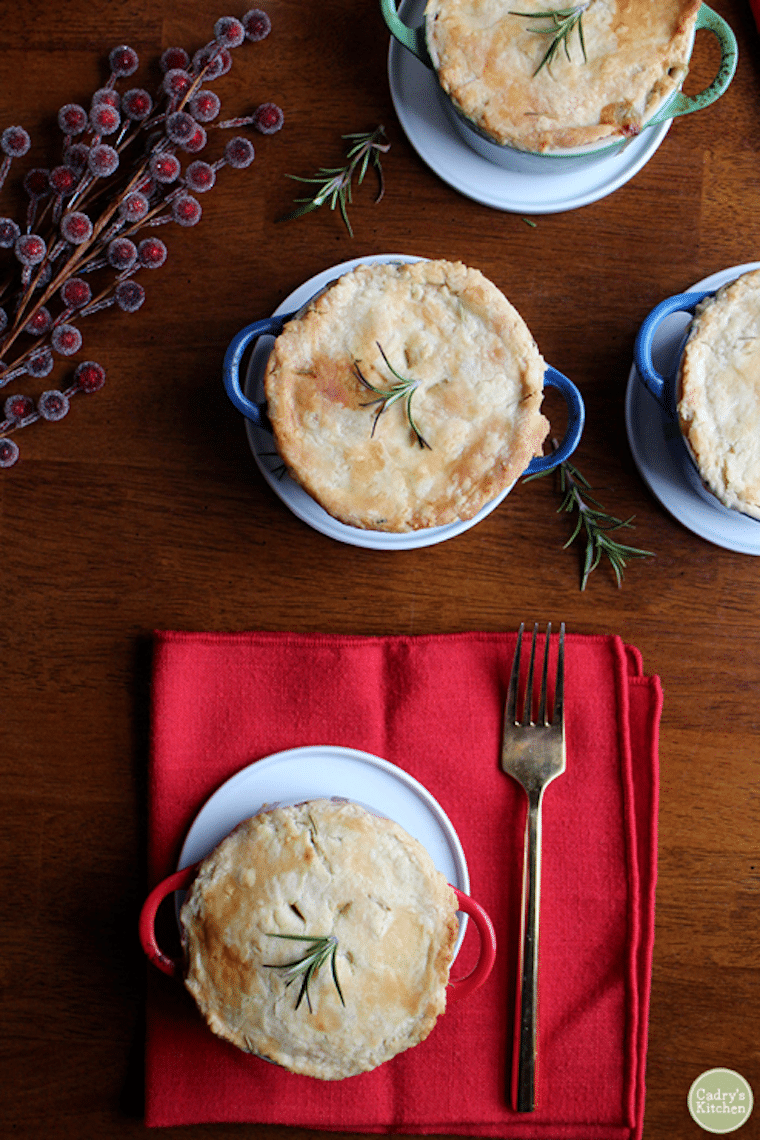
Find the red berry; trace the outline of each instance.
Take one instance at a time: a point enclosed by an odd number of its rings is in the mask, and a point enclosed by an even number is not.
[[[17,444],[11,439],[5,437],[0,440],[0,468],[9,468],[18,460],[19,454],[19,449]]]
[[[190,189],[197,193],[202,193],[208,191],[214,186],[216,179],[216,173],[211,165],[201,160],[195,160],[185,169],[185,182]]]
[[[88,125],[88,117],[84,108],[77,104],[70,103],[62,106],[58,113],[58,123],[61,130],[65,135],[70,136],[76,135],[82,133]]]
[[[52,354],[49,348],[45,347],[37,350],[26,360],[26,370],[28,374],[36,378],[47,376],[53,370],[54,362]]]
[[[107,135],[112,133],[117,129],[120,124],[120,115],[118,110],[105,102],[103,102],[93,107],[90,113],[90,120],[93,130],[100,135]]]
[[[121,105],[124,115],[132,121],[141,121],[148,117],[152,109],[153,102],[149,93],[143,89],[135,88],[124,93]]]
[[[63,196],[67,195],[73,192],[78,180],[77,172],[70,165],[60,165],[51,170],[49,176],[49,183],[52,190],[57,194]]]
[[[172,215],[175,222],[182,226],[187,227],[193,226],[199,222],[202,214],[202,208],[196,199],[188,194],[184,194],[175,199],[172,205]]]
[[[77,386],[82,392],[90,394],[101,389],[104,385],[106,377],[105,371],[101,365],[92,361],[88,361],[80,364],[75,372],[74,377]]]
[[[167,152],[158,152],[153,155],[150,160],[149,167],[152,177],[158,182],[165,184],[170,183],[177,179],[180,173],[181,169],[180,163],[176,156]]]
[[[22,156],[27,153],[31,144],[30,138],[25,129],[19,126],[12,126],[5,129],[0,137],[0,144],[4,153],[11,158]]]
[[[107,251],[107,260],[114,269],[123,272],[131,268],[137,260],[137,249],[135,245],[130,239],[123,237],[117,237],[110,242]]]
[[[162,85],[164,92],[170,96],[175,96],[179,98],[185,95],[192,85],[194,79],[185,68],[172,68],[166,72]]]
[[[4,414],[6,419],[15,422],[22,420],[32,413],[34,409],[34,402],[30,397],[19,394],[6,398],[4,405]]]
[[[39,398],[37,407],[40,414],[43,418],[49,421],[56,421],[61,419],[69,412],[69,400],[65,394],[57,390],[50,390],[43,393]]]
[[[225,49],[218,47],[220,46],[213,42],[195,52],[193,59],[193,65],[196,72],[202,72],[205,80],[210,81],[216,79],[225,74],[230,70],[232,63],[230,53]]]
[[[236,136],[227,143],[224,152],[227,163],[234,168],[243,169],[247,167],[253,162],[255,155],[253,145],[246,139],[240,136]]]
[[[243,16],[242,21],[245,30],[246,38],[253,42],[258,42],[264,39],[271,31],[271,21],[267,13],[262,10],[254,8],[250,10]]]
[[[88,304],[92,296],[92,292],[88,283],[79,278],[71,278],[65,282],[61,288],[60,293],[61,298],[66,308],[73,309],[78,309],[82,308]]]
[[[233,17],[222,17],[217,20],[214,25],[214,36],[217,42],[227,48],[233,48],[239,46],[243,41],[245,37],[245,29],[241,21]]]
[[[115,291],[115,299],[117,304],[122,311],[129,312],[133,312],[139,309],[145,300],[145,291],[139,283],[132,280],[125,280],[117,284]]]
[[[161,240],[156,238],[146,238],[138,245],[138,258],[142,266],[146,268],[157,268],[163,265],[167,256],[167,248]]]
[[[6,217],[0,218],[0,248],[9,248],[14,245],[20,234],[20,229],[17,223],[13,219]]]
[[[282,128],[284,120],[284,116],[280,107],[276,104],[272,102],[266,102],[257,107],[253,115],[253,126],[261,133],[267,135],[276,133]]]
[[[219,97],[213,92],[206,90],[202,90],[197,92],[189,101],[188,105],[190,112],[198,122],[205,123],[212,121],[218,115],[221,104]]]
[[[149,210],[149,203],[147,198],[144,194],[135,191],[129,194],[122,202],[119,208],[120,215],[124,220],[132,222],[141,220]]]
[[[64,157],[67,165],[71,167],[75,172],[80,173],[87,169],[90,150],[88,145],[84,143],[72,144],[66,148]]]
[[[36,336],[42,336],[48,332],[52,324],[52,318],[50,312],[42,305],[32,316],[25,325],[25,331],[30,334]]]
[[[88,168],[95,177],[107,177],[114,173],[119,164],[119,156],[117,151],[112,147],[106,144],[99,144],[90,149],[88,157]]]
[[[24,265],[31,266],[39,264],[44,258],[47,251],[45,242],[40,236],[33,234],[22,235],[17,239],[14,247],[16,256]]]
[[[82,343],[82,337],[80,332],[75,326],[68,324],[61,324],[54,329],[51,338],[51,342],[53,349],[61,355],[67,356],[72,355],[78,351]]]
[[[185,69],[190,62],[188,53],[182,47],[170,47],[165,50],[162,55],[160,61],[161,69],[165,72],[174,69]]]
[[[26,174],[23,181],[23,186],[30,198],[39,199],[48,195],[50,191],[49,176],[49,170],[42,168],[32,168]]]
[[[132,48],[125,45],[122,45],[113,49],[109,55],[109,62],[112,72],[115,76],[124,77],[133,74],[137,69],[139,65],[139,58],[136,53]]]
[[[67,242],[75,246],[80,245],[91,237],[93,230],[92,223],[85,213],[77,211],[72,211],[64,215],[60,225],[61,234]]]
[[[92,108],[102,103],[106,103],[112,107],[118,109],[120,105],[120,99],[118,94],[113,87],[104,87],[97,90],[93,95],[91,99],[91,108]]]

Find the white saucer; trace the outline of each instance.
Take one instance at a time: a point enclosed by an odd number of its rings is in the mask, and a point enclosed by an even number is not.
[[[336,797],[353,801],[396,822],[423,844],[437,868],[449,882],[465,894],[469,894],[469,875],[466,860],[458,836],[446,814],[431,794],[415,779],[398,767],[369,753],[330,745],[320,745],[287,750],[257,761],[231,777],[206,801],[188,831],[178,862],[179,870],[203,858],[243,820],[255,814],[264,806],[290,805],[311,799]],[[466,916],[460,914],[459,948],[466,926]]]
[[[625,406],[626,429],[633,457],[640,474],[654,495],[673,516],[690,530],[712,544],[741,553],[760,555],[760,522],[725,507],[705,489],[689,457],[677,426],[647,389],[633,364],[628,381]],[[691,319],[690,314],[678,313],[663,320],[655,332],[652,349],[653,362],[660,374],[666,374],[673,365],[685,331]],[[723,270],[704,279],[684,291],[693,292],[716,289],[746,272],[760,267],[760,261]]]
[[[494,164],[474,151],[456,131],[443,105],[439,85],[433,72],[391,37],[388,66],[390,89],[397,116],[410,142],[424,162],[445,182],[464,195],[486,206],[525,215],[554,213],[572,210],[599,200],[625,184],[648,162],[660,145],[670,127],[670,120],[645,130],[622,150],[584,166],[566,167],[560,159],[539,176],[516,168],[512,169]],[[412,27],[422,25],[426,0],[408,0],[401,7],[405,24]]]
[[[351,527],[333,518],[295,482],[285,473],[269,432],[246,419],[245,424],[250,448],[261,473],[271,488],[298,518],[326,536],[351,545],[372,549],[405,550],[430,546],[459,535],[478,523],[493,511],[512,489],[508,487],[487,504],[471,519],[443,526],[396,534]],[[414,262],[422,259],[406,255],[389,254],[363,257],[344,262],[317,275],[294,290],[276,310],[274,316],[297,311],[329,283],[358,265],[391,262]],[[243,387],[245,393],[255,404],[263,401],[263,373],[274,337],[260,337],[253,351]]]

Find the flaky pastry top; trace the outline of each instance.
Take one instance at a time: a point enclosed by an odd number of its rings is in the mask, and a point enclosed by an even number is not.
[[[568,55],[560,45],[550,65],[537,70],[552,39],[538,31],[552,26],[548,18],[529,18],[533,14],[573,6],[544,0],[428,0],[426,11],[427,43],[441,85],[457,109],[493,142],[542,153],[611,142],[634,135],[681,85],[687,73],[700,0],[590,0],[582,14],[585,60],[576,27],[567,38]]]
[[[363,264],[339,278],[277,337],[265,373],[265,393],[277,449],[293,478],[330,514],[347,525],[372,530],[401,532],[466,520],[514,482],[541,448],[549,426],[540,412],[545,364],[524,321],[499,289],[479,271],[459,263],[438,260],[409,263]],[[403,397],[380,411],[379,397],[361,382],[388,394],[399,381],[393,372],[415,384],[410,406]],[[417,438],[409,419],[409,411],[424,443]]]
[[[741,276],[701,304],[695,313],[681,360],[678,382],[678,413],[682,432],[705,485],[726,506],[760,520],[760,269]]]
[[[261,1056],[298,1073],[326,1080],[340,1079],[372,1069],[426,1038],[445,1007],[448,976],[458,929],[456,895],[423,846],[400,826],[353,803],[321,799],[263,812],[239,825],[202,864],[181,911],[187,986],[212,1030],[241,1049]],[[302,980],[287,984],[286,966],[304,955],[307,943],[279,938],[278,934],[337,938],[335,965],[344,1005],[326,963],[311,981],[306,998],[295,1008]]]

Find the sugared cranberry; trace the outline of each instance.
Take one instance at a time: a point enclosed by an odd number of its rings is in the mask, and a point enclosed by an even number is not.
[[[227,163],[234,168],[239,169],[243,169],[248,167],[253,162],[255,155],[254,147],[249,141],[241,136],[236,136],[227,143],[224,152],[225,158]]]
[[[136,52],[130,47],[126,45],[120,45],[112,50],[109,55],[109,62],[113,75],[121,77],[125,77],[134,73],[137,69],[139,65],[139,58]]]
[[[59,390],[48,390],[41,395],[38,401],[37,407],[40,415],[45,419],[49,421],[56,421],[61,419],[69,412],[69,401],[67,396]]]
[[[90,394],[100,390],[104,385],[106,377],[105,371],[101,365],[93,361],[88,361],[80,364],[75,372],[74,377],[77,386],[82,392]]]
[[[255,8],[250,10],[243,16],[242,21],[245,31],[246,38],[253,42],[258,42],[267,37],[271,30],[271,21],[267,13],[259,9]]]
[[[62,324],[54,328],[51,338],[51,343],[54,350],[60,354],[66,356],[72,355],[78,351],[82,343],[82,337],[80,332],[75,326],[68,324]]]
[[[261,133],[267,135],[274,134],[282,128],[284,120],[284,116],[280,107],[273,102],[267,102],[258,106],[254,112],[253,117],[253,126]]]
[[[6,437],[0,438],[0,468],[9,468],[18,460],[19,454],[19,449],[17,444],[12,440]]]

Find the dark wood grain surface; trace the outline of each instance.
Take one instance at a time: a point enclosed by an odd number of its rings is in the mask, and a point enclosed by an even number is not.
[[[627,443],[623,404],[637,328],[653,304],[714,272],[760,258],[760,80],[757,35],[746,0],[713,0],[738,35],[740,60],[733,86],[713,107],[676,122],[648,164],[617,192],[583,208],[532,218],[479,205],[445,184],[422,162],[398,125],[387,81],[388,37],[375,0],[268,0],[274,31],[265,42],[240,49],[231,73],[217,86],[227,118],[272,98],[284,108],[286,123],[279,135],[255,138],[256,160],[248,171],[222,170],[197,229],[165,231],[170,260],[145,282],[149,299],[134,317],[109,309],[87,322],[82,357],[102,361],[109,376],[103,392],[76,399],[63,422],[32,426],[17,435],[22,459],[0,475],[2,629],[0,978],[2,986],[0,1133],[20,1137],[126,1138],[143,1134],[140,1084],[144,971],[134,929],[144,887],[145,793],[151,631],[156,628],[404,633],[515,629],[521,620],[564,620],[571,631],[619,634],[642,650],[646,668],[663,680],[659,885],[647,1081],[646,1140],[683,1140],[701,1134],[685,1108],[689,1085],[700,1072],[717,1065],[738,1069],[760,1095],[759,872],[760,631],[758,558],[707,543],[669,515],[640,478]],[[388,251],[464,260],[490,276],[522,313],[546,358],[578,383],[587,404],[587,426],[576,459],[606,507],[620,517],[636,516],[630,539],[657,556],[630,566],[621,590],[605,565],[580,592],[578,550],[562,550],[570,528],[550,479],[518,486],[495,513],[453,542],[403,553],[362,550],[326,538],[293,517],[260,477],[248,448],[241,418],[225,397],[220,376],[225,346],[242,325],[271,312],[300,282],[345,259]],[[104,81],[107,52],[118,43],[132,44],[148,67],[168,45],[202,46],[220,12],[196,0],[3,4],[0,46],[0,128],[19,123],[32,134],[32,164],[49,165],[58,107],[85,100]],[[351,213],[354,238],[327,208],[297,221],[275,223],[300,190],[288,177],[341,162],[343,134],[381,124],[387,128],[386,197],[374,205],[371,178],[356,194]],[[713,41],[701,33],[687,89],[702,87],[716,67]],[[166,1135],[284,1137],[287,1130],[206,1126]],[[22,203],[14,170],[0,198],[0,213],[18,216]],[[760,1109],[740,1135],[760,1135]]]

